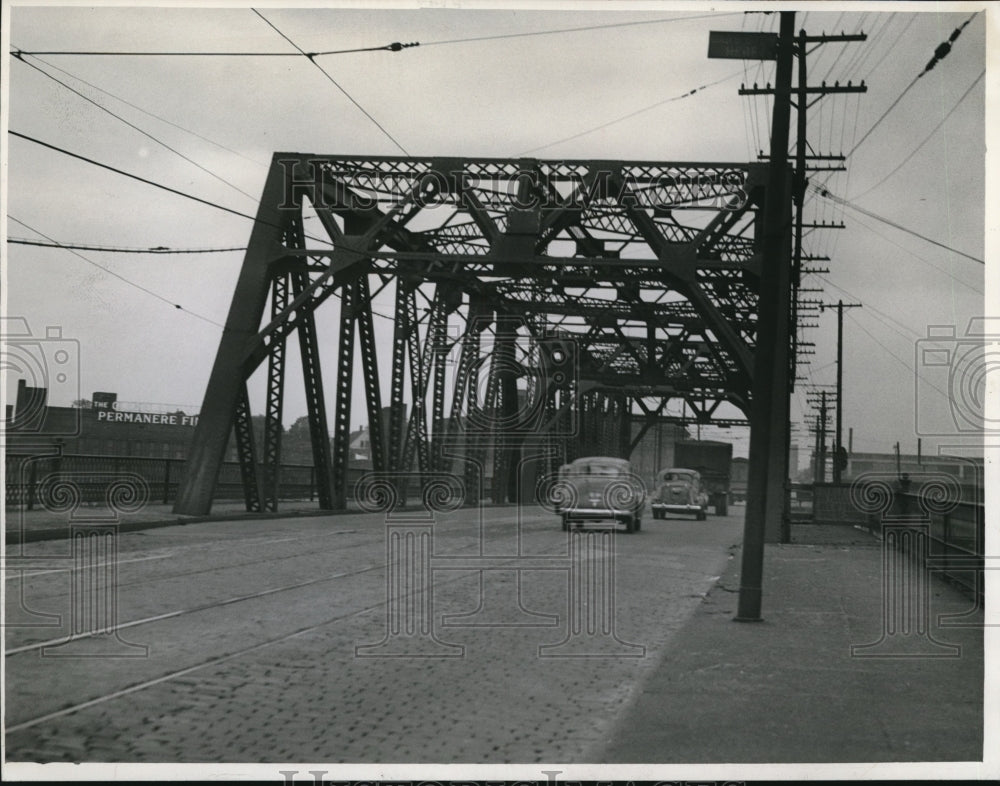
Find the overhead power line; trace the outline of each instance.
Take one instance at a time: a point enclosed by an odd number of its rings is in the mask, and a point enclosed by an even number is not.
[[[159,121],[243,159],[262,168],[266,169],[268,164],[249,157],[238,151],[178,124],[161,115],[152,112],[98,86],[46,60],[36,57],[35,59],[46,66],[67,76],[79,83],[107,96],[147,116]]]
[[[710,18],[715,19],[744,14],[742,12],[710,14],[583,26],[577,27],[470,37],[426,42],[392,43],[380,46],[310,52],[300,52],[310,58],[332,55],[383,51],[396,52],[411,48],[448,45],[517,38],[564,34],[598,30],[691,21]],[[297,53],[249,51],[120,51],[98,50],[16,50],[14,54],[57,56],[120,56],[131,57],[138,56],[161,57],[296,57]]]
[[[298,53],[280,52],[260,52],[246,51],[242,52],[202,51],[181,52],[177,51],[109,51],[91,50],[87,51],[53,50],[16,50],[12,53],[16,58],[22,55],[69,56],[114,56],[137,57],[297,57]],[[389,45],[306,53],[310,57],[380,51],[396,52],[409,48],[420,46],[418,42],[403,43],[394,42]]]
[[[812,189],[822,197],[881,222],[934,245],[971,260],[980,264],[985,264],[984,260],[954,248],[943,243],[916,232],[891,220],[860,207],[839,196],[834,195],[821,185],[810,185]]]
[[[970,94],[973,89],[985,76],[985,68],[956,102],[949,111],[924,139],[893,169],[875,184],[860,194],[856,195],[852,198],[857,199],[875,190],[890,178],[911,160],[913,157],[933,136],[951,116],[957,109],[964,99]]]
[[[594,133],[657,108],[666,104],[687,98],[703,90],[730,80],[742,74],[744,69],[741,70],[720,79],[692,89],[682,94],[658,101],[652,104],[573,135],[531,149],[517,155],[519,157]]]
[[[85,262],[122,281],[128,285],[141,291],[171,306],[176,309],[199,319],[220,328],[225,327],[221,324],[210,318],[194,312],[148,288],[131,280],[112,270],[97,263],[73,249],[59,243],[52,238],[22,221],[8,214],[9,219],[43,238],[53,245],[67,250]]]
[[[172,248],[163,246],[151,247],[128,247],[94,244],[48,242],[17,238],[8,238],[6,242],[10,244],[76,250],[95,251],[111,253],[144,254],[159,254],[163,255],[180,254],[198,254],[240,252],[246,251],[246,247],[210,248]]]
[[[256,9],[251,9],[256,15],[292,46],[314,66],[349,100],[400,150],[406,155],[410,154],[375,117],[371,114],[315,60],[316,55],[307,53],[303,50],[277,27]]]
[[[252,221],[257,221],[255,217],[242,212],[187,193],[111,166],[82,155],[80,155],[13,130],[8,130],[9,134],[52,150],[165,191]],[[56,241],[30,226],[12,217],[7,216],[26,228],[44,238],[57,247],[68,250],[75,255],[138,288],[142,289],[152,295],[167,302],[165,298],[136,284],[84,257],[78,251]],[[373,310],[373,314],[389,321],[395,321],[393,317]],[[329,240],[306,234],[306,238],[329,244]],[[209,318],[194,314],[200,318],[218,325]],[[181,306],[170,303],[176,307],[183,310]],[[339,293],[334,296],[339,298]]]
[[[974,292],[981,294],[983,293],[982,283],[978,286],[969,283],[954,275],[946,269],[915,253],[878,230],[859,216],[855,216],[852,220],[901,250],[908,255],[947,276],[956,283],[961,285]]]
[[[253,221],[258,220],[255,216],[188,193],[126,171],[96,160],[13,130],[8,130],[11,136],[21,138],[70,157],[96,166],[156,188],[213,208]],[[329,245],[330,240],[305,233],[305,238]],[[277,228],[282,228],[268,222],[262,222]]]
[[[861,138],[854,145],[847,155],[853,154],[867,139],[916,83],[923,76],[935,67],[937,63],[944,59],[951,50],[952,45],[969,23],[977,16],[979,12],[975,12],[964,23],[954,30],[948,40],[938,46],[932,58],[920,73],[915,77]]]
[[[912,363],[901,358],[882,342],[854,317],[849,315],[851,321],[865,333],[888,354],[893,358],[908,371],[915,374],[925,384],[935,390],[947,399],[951,400],[951,396],[929,380],[922,376]]]
[[[254,216],[187,193],[95,160],[13,130],[8,130],[10,135],[32,142],[41,146],[137,181],[185,198],[226,212],[252,221],[256,220]]]
[[[123,117],[34,64],[15,54],[16,59],[54,82],[69,91],[156,143],[220,182],[234,189],[256,203],[256,197],[250,194],[191,158]]]
[[[424,48],[431,46],[446,45],[539,36],[571,33],[646,25],[664,24],[668,23],[692,21],[703,19],[720,19],[728,16],[743,15],[743,11],[720,14],[707,14],[683,17],[675,17],[658,19],[594,25],[537,31],[501,34],[424,42],[419,45]]]

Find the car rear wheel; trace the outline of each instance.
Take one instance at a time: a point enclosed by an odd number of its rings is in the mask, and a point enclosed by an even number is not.
[[[700,509],[696,515],[698,521],[702,521],[706,520],[707,516],[705,511]]]

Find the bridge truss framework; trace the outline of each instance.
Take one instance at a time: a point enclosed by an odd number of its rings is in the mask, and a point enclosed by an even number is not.
[[[401,475],[449,472],[463,478],[467,502],[490,492],[496,501],[524,499],[526,478],[551,478],[561,463],[586,454],[627,456],[649,425],[665,417],[667,402],[680,400],[698,423],[730,424],[724,401],[749,415],[762,261],[760,224],[768,182],[767,164],[375,157],[280,154],[274,155],[207,389],[175,512],[195,515],[209,513],[215,484],[231,435],[235,438],[248,510],[277,510],[288,338],[297,335],[321,510],[346,506],[354,374],[362,374],[373,471]],[[326,405],[315,311],[332,296],[341,304],[331,420]],[[247,380],[266,365],[263,444],[257,445],[251,420]],[[377,340],[372,302],[384,291],[394,302],[391,346]],[[493,488],[484,487],[488,463],[492,466]],[[792,214],[786,188],[781,214]],[[632,420],[645,424],[633,437]]]

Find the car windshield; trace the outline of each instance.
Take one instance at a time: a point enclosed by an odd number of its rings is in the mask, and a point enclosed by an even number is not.
[[[665,481],[684,481],[693,482],[693,477],[690,473],[674,472],[669,472],[664,474],[663,479]]]
[[[576,465],[568,468],[567,474],[573,476],[605,476],[616,477],[625,473],[622,467],[614,464],[588,463],[586,464]]]

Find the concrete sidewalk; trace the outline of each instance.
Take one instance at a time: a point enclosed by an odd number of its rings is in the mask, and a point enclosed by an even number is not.
[[[938,577],[923,575],[929,590],[929,634],[896,635],[882,641],[882,657],[870,657],[872,650],[852,652],[852,645],[867,645],[883,638],[883,599],[902,600],[901,587],[919,587],[919,578],[884,591],[882,542],[866,532],[847,526],[800,525],[793,528],[793,544],[766,546],[762,623],[734,623],[738,597],[740,559],[736,559],[676,637],[605,745],[590,760],[605,762],[732,762],[765,763],[982,761],[983,757],[983,615],[969,598]],[[942,619],[942,615],[970,613],[960,619]],[[918,610],[907,618],[917,622]]]

